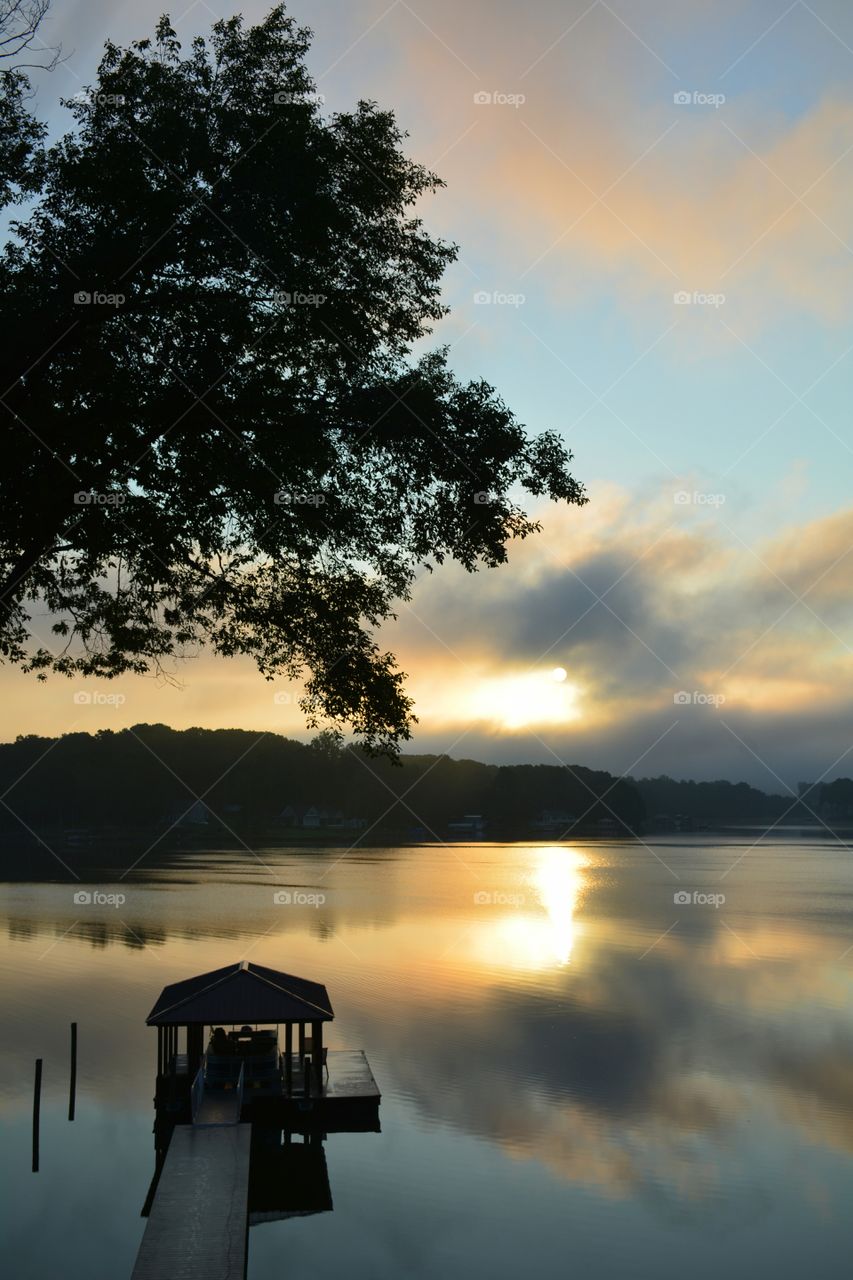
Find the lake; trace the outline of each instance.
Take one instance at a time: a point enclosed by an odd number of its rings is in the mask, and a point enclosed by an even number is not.
[[[163,985],[245,958],[327,984],[336,1015],[326,1037],[331,1048],[364,1048],[382,1094],[381,1133],[330,1134],[324,1146],[333,1211],[260,1224],[250,1229],[249,1280],[293,1275],[352,1280],[537,1276],[632,1277],[848,1276],[853,1248],[853,852],[839,841],[773,835],[750,839],[675,835],[652,841],[429,845],[388,849],[258,849],[258,855],[196,851],[155,866],[146,859],[122,880],[114,869],[77,882],[6,883],[3,895],[2,985],[3,1259],[14,1280],[118,1280],[129,1277],[145,1221],[140,1215],[154,1170],[153,1111],[157,1035],[144,1021]],[[33,1063],[44,1058],[40,1172],[30,1173]],[[68,1123],[69,1024],[80,1024],[76,1121]],[[102,901],[74,902],[81,890]]]

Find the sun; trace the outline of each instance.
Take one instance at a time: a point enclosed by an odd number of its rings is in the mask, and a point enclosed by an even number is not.
[[[529,672],[482,680],[474,687],[468,699],[468,711],[474,718],[499,724],[504,729],[513,730],[536,725],[555,725],[567,723],[579,719],[578,688],[568,681],[568,672],[559,666],[550,671]]]

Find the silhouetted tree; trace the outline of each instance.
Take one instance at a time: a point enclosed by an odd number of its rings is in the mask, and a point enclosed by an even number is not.
[[[832,820],[853,818],[853,780],[846,778],[839,778],[830,783],[821,785],[807,793],[804,799],[812,808],[819,807]]]
[[[744,782],[734,783],[723,780],[699,782],[691,780],[675,780],[665,775],[655,778],[636,779],[636,787],[644,802],[650,817],[684,815],[700,823],[711,824],[770,822],[776,821],[786,810],[790,811],[792,821],[802,819],[799,811],[791,810],[791,797],[764,793]]]
[[[19,71],[0,68],[0,209],[20,199],[37,184],[37,165],[38,149],[46,131],[32,116],[28,109],[29,83],[25,75]]]
[[[308,744],[312,752],[328,763],[340,762],[343,755],[343,748],[341,735],[333,730],[326,729],[317,734]]]
[[[40,29],[50,7],[50,0],[0,0],[0,61],[17,69],[24,67],[52,70],[59,60],[60,52],[58,48],[46,45],[40,36]]]
[[[380,652],[370,633],[409,592],[417,568],[455,558],[470,570],[503,562],[508,540],[539,528],[511,496],[517,489],[577,504],[586,499],[567,469],[571,456],[553,432],[531,439],[488,384],[457,382],[441,349],[412,362],[412,347],[444,313],[439,282],[456,249],[426,233],[411,207],[440,180],[405,156],[394,116],[369,102],[325,119],[304,62],[310,37],[277,6],[258,27],[222,20],[184,56],[167,19],[160,19],[155,36],[124,49],[108,43],[94,88],[69,103],[78,128],[47,151],[37,202],[0,260],[0,311],[9,340],[0,353],[3,400],[19,466],[3,484],[0,518],[0,655],[30,671],[114,675],[146,670],[207,643],[221,655],[250,654],[267,677],[279,672],[305,680],[308,723],[350,724],[371,749],[393,751],[409,731],[412,707],[391,654]],[[33,604],[49,611],[59,652],[33,637]]]
[[[24,67],[37,67],[47,70],[54,69],[59,57],[59,49],[46,46],[39,36],[39,28],[49,8],[49,0],[0,0],[0,209],[21,198],[36,187],[38,179],[39,146],[46,132],[44,126],[35,120],[26,105],[32,91]]]

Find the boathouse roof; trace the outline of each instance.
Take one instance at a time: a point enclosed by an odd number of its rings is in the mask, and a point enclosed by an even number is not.
[[[334,1015],[326,988],[321,984],[246,961],[240,962],[168,985],[164,988],[146,1020],[147,1025],[200,1025],[273,1024],[332,1020]]]

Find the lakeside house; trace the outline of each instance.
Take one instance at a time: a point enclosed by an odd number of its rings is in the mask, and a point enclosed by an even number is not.
[[[679,813],[674,814],[666,813],[660,813],[652,816],[649,823],[649,829],[654,832],[661,833],[689,833],[694,831],[696,824],[690,815]]]
[[[541,834],[552,835],[561,834],[576,824],[577,820],[576,816],[563,810],[542,809],[532,821],[531,825],[534,831]]]
[[[366,818],[345,815],[342,810],[313,805],[307,806],[295,806],[289,803],[277,815],[276,824],[284,827],[310,830],[323,829],[350,830],[362,830],[368,825]]]
[[[203,801],[199,800],[189,807],[180,805],[172,808],[162,814],[157,824],[158,828],[176,832],[184,831],[201,832],[217,823],[216,815]]]
[[[454,821],[447,823],[447,829],[451,834],[475,836],[482,836],[486,829],[486,822],[481,814],[464,814],[461,820]]]

